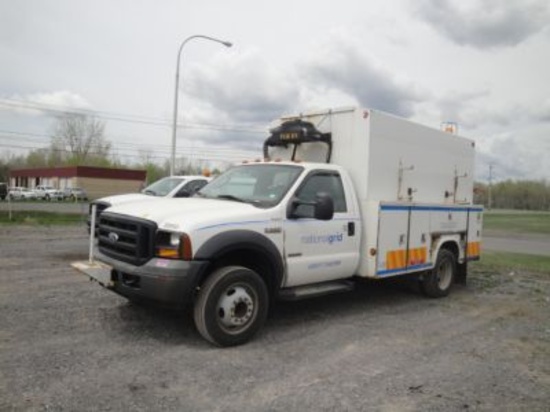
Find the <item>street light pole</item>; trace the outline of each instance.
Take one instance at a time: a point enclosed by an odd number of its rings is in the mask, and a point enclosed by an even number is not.
[[[173,176],[175,172],[175,160],[176,144],[177,124],[178,102],[179,78],[180,57],[181,57],[182,50],[186,43],[193,39],[199,38],[219,43],[227,47],[231,47],[232,43],[215,38],[203,35],[194,35],[185,39],[181,44],[178,51],[176,67],[175,84],[174,111],[173,115],[172,136],[171,161],[170,162],[170,175]]]

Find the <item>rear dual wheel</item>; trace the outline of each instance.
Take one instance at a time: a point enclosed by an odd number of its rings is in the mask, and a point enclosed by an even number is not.
[[[446,249],[441,249],[438,253],[435,265],[433,269],[424,274],[421,280],[421,289],[426,296],[435,298],[444,297],[449,294],[457,273],[457,264],[455,255],[450,251]]]
[[[205,339],[218,346],[233,346],[245,343],[262,327],[267,316],[268,308],[268,292],[265,283],[257,273],[249,269],[238,266],[228,266],[217,270],[204,282],[194,306],[194,318],[196,326],[199,332]]]

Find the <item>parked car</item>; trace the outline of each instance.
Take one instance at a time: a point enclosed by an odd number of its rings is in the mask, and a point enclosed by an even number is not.
[[[5,183],[0,183],[0,200],[2,200],[2,201],[6,199],[8,192],[7,184]]]
[[[35,187],[34,191],[36,194],[36,198],[48,201],[55,200],[63,200],[63,192],[51,186],[40,185]]]
[[[25,187],[13,187],[9,189],[8,196],[10,200],[32,200],[37,198],[36,193],[33,191]]]
[[[72,187],[74,188],[65,188],[63,191],[63,199],[66,200],[76,201],[77,200],[82,200],[87,201],[88,199],[87,194],[82,188],[76,187]]]
[[[111,206],[129,203],[137,201],[153,200],[159,198],[183,198],[191,196],[197,192],[209,182],[213,178],[198,175],[196,176],[173,176],[165,177],[144,188],[140,193],[133,193],[110,196],[95,200],[90,203],[88,223],[88,231],[91,224],[91,214],[93,205],[96,205],[96,226],[99,219],[99,215],[106,209]]]

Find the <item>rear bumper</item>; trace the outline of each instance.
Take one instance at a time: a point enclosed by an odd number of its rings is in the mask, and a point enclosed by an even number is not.
[[[149,302],[162,306],[177,308],[181,308],[191,301],[202,272],[206,266],[208,262],[196,261],[187,262],[183,261],[154,258],[142,266],[137,266],[114,260],[96,251],[94,255],[100,263],[90,264],[86,262],[74,262],[73,267],[89,276],[92,280],[96,280],[103,286],[128,299]]]

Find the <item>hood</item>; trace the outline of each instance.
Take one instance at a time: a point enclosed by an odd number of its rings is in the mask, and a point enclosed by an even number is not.
[[[140,193],[131,193],[127,194],[118,195],[110,196],[106,197],[96,200],[102,202],[106,202],[113,206],[130,202],[147,200],[158,199],[158,197],[147,195]]]
[[[134,202],[111,207],[107,211],[115,213],[153,221],[162,229],[173,230],[190,230],[237,221],[251,221],[265,219],[270,214],[267,209],[258,208],[250,204],[233,201],[217,199],[193,198],[156,198],[156,202]]]

